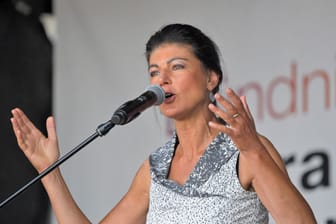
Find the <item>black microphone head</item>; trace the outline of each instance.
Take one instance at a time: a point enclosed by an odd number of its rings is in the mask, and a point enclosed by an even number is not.
[[[156,85],[153,85],[149,86],[146,90],[146,91],[150,91],[154,93],[156,97],[156,103],[155,101],[154,105],[158,105],[162,104],[165,98],[165,93],[164,91],[160,86]]]

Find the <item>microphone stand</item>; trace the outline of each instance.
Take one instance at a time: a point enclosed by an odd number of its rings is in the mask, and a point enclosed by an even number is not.
[[[1,208],[11,201],[31,186],[38,181],[48,174],[56,168],[75,154],[99,136],[101,137],[107,134],[115,125],[111,120],[99,125],[96,130],[95,133],[90,136],[73,149],[69,152],[60,158],[50,166],[33,179],[14,193],[0,204],[0,208]]]

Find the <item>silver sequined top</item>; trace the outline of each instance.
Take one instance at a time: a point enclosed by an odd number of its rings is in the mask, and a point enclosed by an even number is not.
[[[151,168],[150,204],[147,216],[147,224],[210,224],[230,224],[234,223],[245,224],[249,224],[253,223],[260,224],[268,223],[268,212],[257,197],[256,193],[244,190],[240,184],[236,170],[236,166],[239,152],[231,140],[227,135],[220,133],[212,142],[207,149],[198,162],[184,185],[180,185],[171,180],[167,179],[176,144],[178,140],[175,134],[166,144],[151,154],[149,159]]]

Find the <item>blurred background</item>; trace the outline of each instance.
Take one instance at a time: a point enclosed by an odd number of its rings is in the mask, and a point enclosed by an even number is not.
[[[0,0],[0,86],[0,154],[0,200],[3,200],[20,187],[31,179],[36,176],[36,172],[19,149],[17,145],[16,140],[11,129],[10,119],[11,115],[10,111],[15,107],[19,107],[25,110],[40,129],[44,131],[46,117],[50,115],[52,111],[52,87],[53,65],[53,47],[50,39],[47,35],[44,25],[41,18],[45,15],[52,15],[52,2],[43,0]],[[49,211],[49,203],[46,194],[39,182],[14,202],[0,209],[0,223],[47,223]]]
[[[280,1],[268,0],[237,1],[221,0],[206,1],[198,0],[174,0],[168,1],[146,0],[130,1],[104,0],[14,1],[0,0],[0,7],[0,105],[1,162],[0,177],[0,200],[4,200],[37,174],[18,148],[9,122],[11,108],[22,107],[43,132],[46,118],[51,114],[56,117],[57,126],[62,156],[94,132],[97,126],[110,118],[114,110],[126,101],[139,95],[150,84],[144,55],[146,42],[152,33],[165,24],[174,23],[188,23],[198,27],[206,33],[220,46],[227,78],[224,88],[229,86],[247,97],[259,131],[270,139],[277,148],[285,161],[292,181],[310,204],[320,224],[336,224],[335,206],[336,194],[335,180],[336,176],[334,163],[336,155],[335,128],[336,94],[336,13],[336,2],[332,0],[315,1],[311,0]],[[120,199],[127,190],[135,172],[148,155],[168,139],[173,128],[170,121],[164,119],[156,108],[150,108],[130,124],[115,127],[108,135],[92,143],[60,167],[75,199],[93,223],[97,223]],[[0,210],[0,223],[56,223],[43,188],[38,183]]]

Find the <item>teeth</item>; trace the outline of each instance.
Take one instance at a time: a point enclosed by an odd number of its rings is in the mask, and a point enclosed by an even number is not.
[[[166,93],[165,96],[165,98],[168,98],[172,96],[174,94],[169,93]]]

